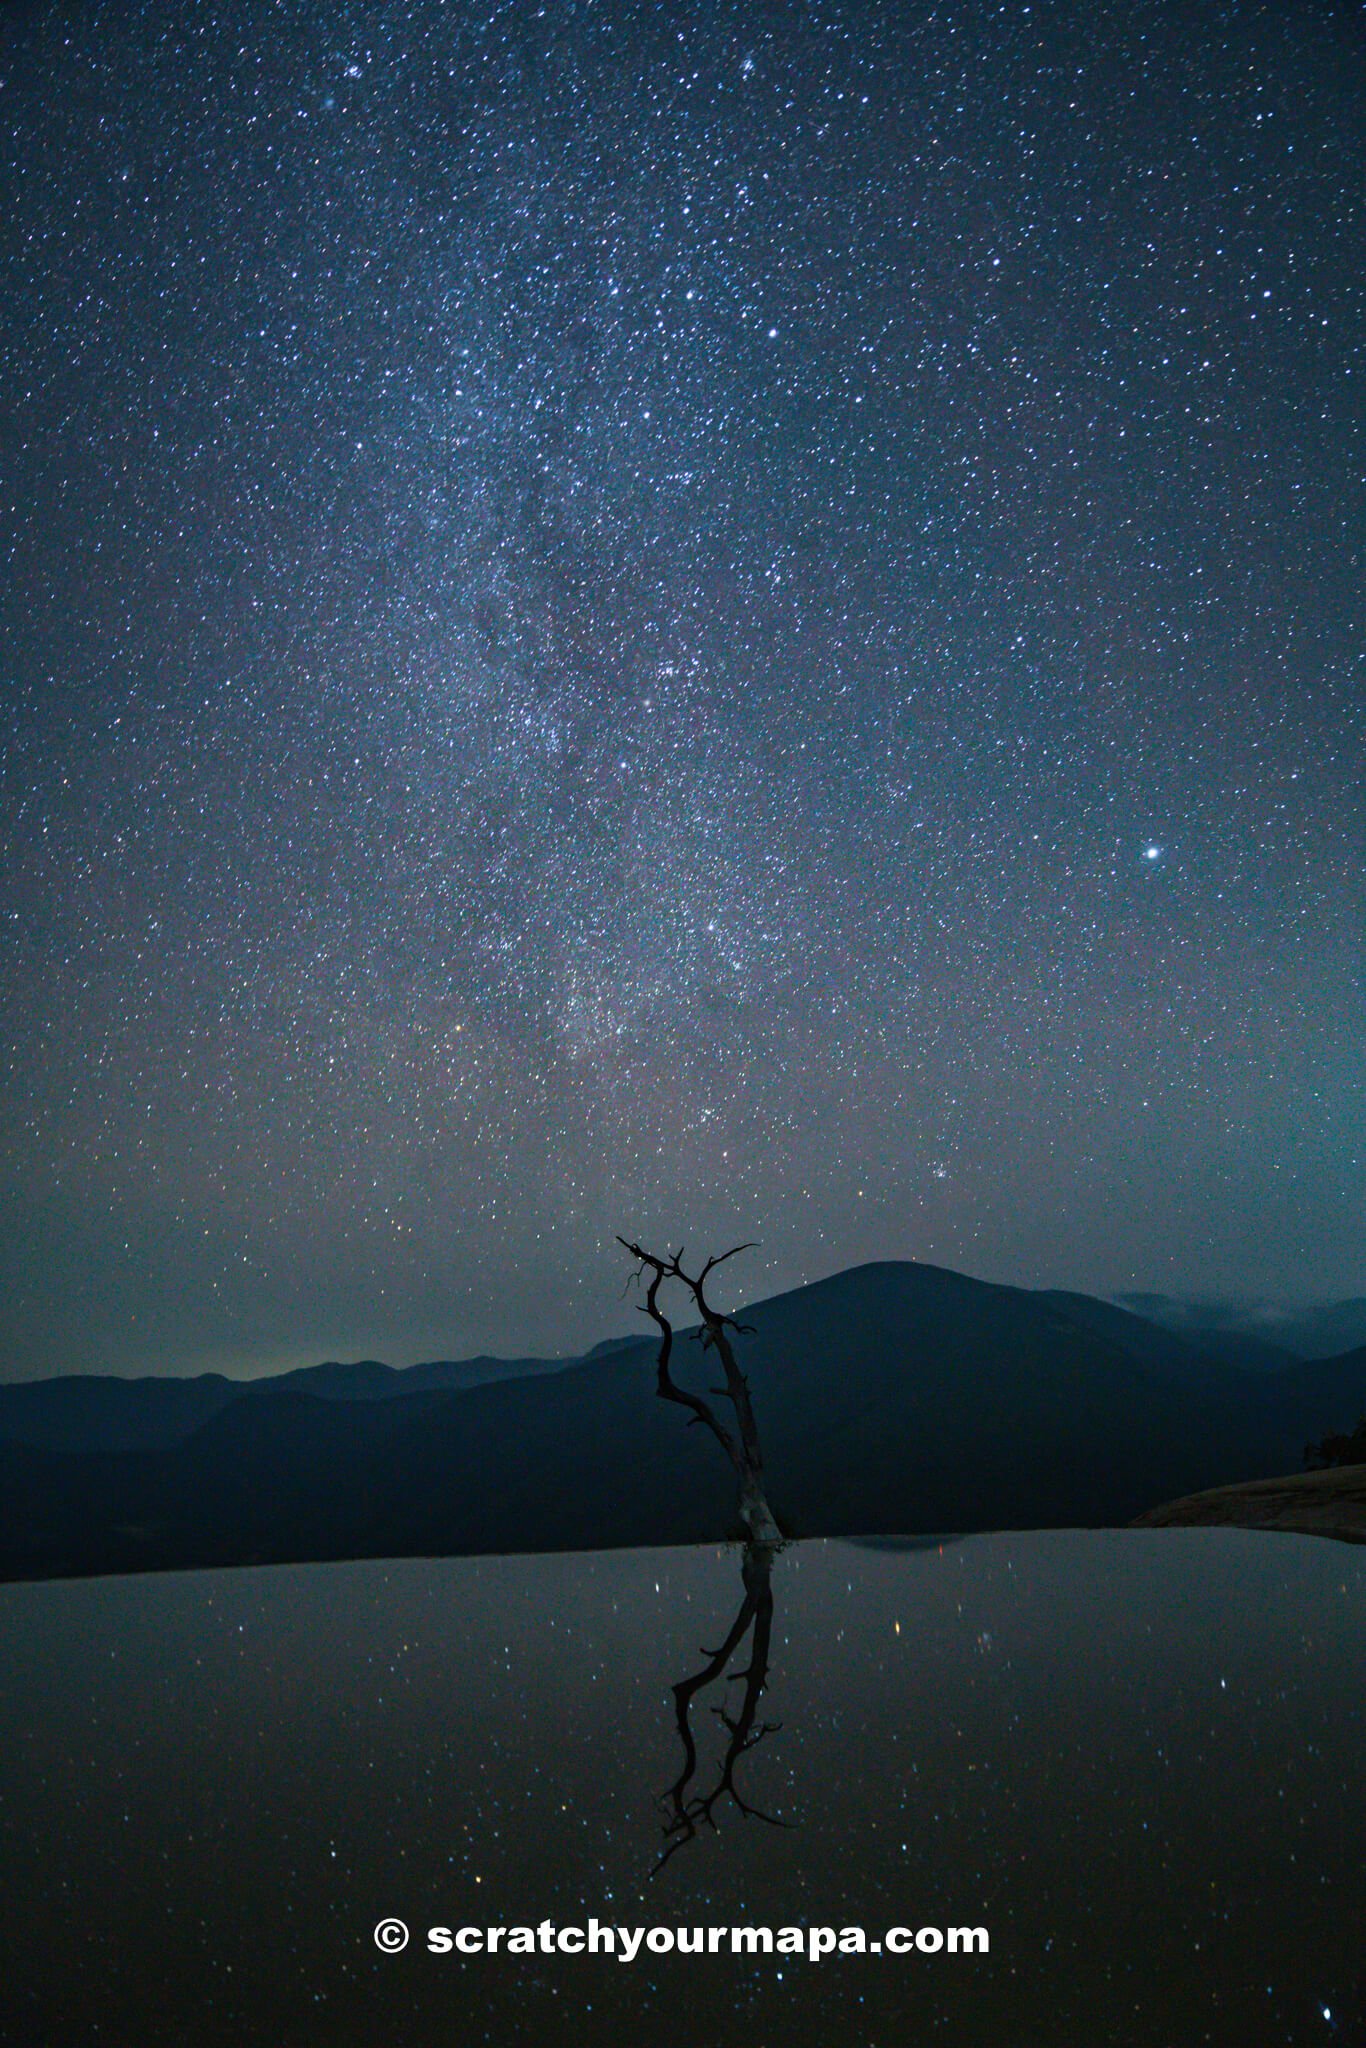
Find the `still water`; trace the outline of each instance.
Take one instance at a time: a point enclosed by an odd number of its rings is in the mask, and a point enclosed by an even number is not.
[[[8,1960],[0,1986],[2,2038],[21,2044],[319,2044],[686,2043],[749,2048],[937,2043],[1018,2048],[1365,2042],[1366,1940],[1366,1550],[1306,1538],[1203,1531],[1012,1533],[917,1546],[797,1543],[763,1571],[730,1549],[307,1566],[0,1588],[0,1870]],[[591,1915],[617,1926],[924,1927],[986,1927],[990,1954],[763,1956],[432,1955],[429,1926],[585,1925]],[[403,1953],[380,1954],[372,1930],[391,1915],[413,1930]]]

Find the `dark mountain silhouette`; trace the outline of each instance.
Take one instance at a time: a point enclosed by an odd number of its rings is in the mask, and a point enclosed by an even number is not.
[[[1296,1356],[1250,1340],[1193,1326],[1183,1333],[1113,1302],[1062,1290],[1049,1290],[1037,1298],[1055,1304],[1065,1319],[1110,1341],[1138,1361],[1174,1383],[1200,1389],[1218,1383],[1208,1368],[1233,1366],[1241,1369],[1294,1364]]]
[[[338,1400],[390,1398],[437,1389],[456,1391],[501,1380],[557,1372],[576,1359],[504,1358],[482,1354],[468,1360],[421,1363],[407,1368],[396,1368],[371,1360],[350,1364],[332,1362],[297,1369],[272,1381],[272,1385]]]
[[[504,1359],[482,1355],[466,1361],[436,1361],[398,1369],[370,1359],[351,1363],[331,1361],[254,1381],[233,1380],[216,1373],[181,1379],[147,1376],[131,1379],[107,1375],[65,1375],[39,1381],[0,1385],[0,1439],[57,1450],[105,1451],[165,1448],[187,1437],[222,1410],[243,1398],[260,1399],[266,1392],[297,1391],[330,1401],[387,1400],[436,1389],[461,1390],[496,1380],[559,1371],[573,1359]]]
[[[1298,1464],[1305,1442],[1366,1407],[1366,1353],[1266,1372],[1228,1366],[1124,1310],[1080,1296],[999,1287],[924,1264],[868,1264],[750,1307],[740,1350],[761,1423],[769,1498],[792,1534],[897,1533],[1125,1522],[1157,1503],[1211,1486],[1270,1476]],[[653,1394],[654,1339],[612,1340],[578,1364],[455,1390],[432,1387],[383,1400],[323,1399],[288,1376],[251,1387],[178,1442],[153,1448],[80,1452],[0,1441],[0,1570],[11,1577],[289,1559],[571,1548],[713,1540],[731,1533],[733,1478],[713,1443]],[[705,1389],[715,1371],[693,1341],[679,1337],[675,1374]]]
[[[1358,1297],[1303,1312],[1293,1321],[1284,1340],[1306,1357],[1324,1357],[1366,1347],[1366,1297]]]
[[[246,1390],[246,1384],[215,1373],[182,1379],[144,1377],[133,1379],[94,1374],[73,1375],[0,1386],[0,1438],[18,1444],[61,1450],[127,1450],[166,1446],[190,1435]]]

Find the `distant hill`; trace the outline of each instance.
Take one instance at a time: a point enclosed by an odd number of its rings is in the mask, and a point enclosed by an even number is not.
[[[1152,1293],[1127,1293],[1115,1297],[1116,1302],[1147,1320],[1158,1323],[1230,1362],[1279,1367],[1295,1359],[1339,1356],[1366,1345],[1366,1296],[1299,1309],[1272,1302],[1211,1302]]]
[[[456,1391],[502,1379],[559,1371],[574,1360],[529,1358],[508,1360],[482,1355],[462,1362],[437,1361],[398,1369],[370,1359],[352,1363],[331,1361],[252,1381],[210,1374],[187,1378],[70,1375],[0,1386],[0,1439],[47,1449],[84,1452],[162,1449],[184,1439],[233,1402],[270,1393],[301,1391],[323,1400],[352,1401],[388,1400],[436,1389]]]
[[[765,1442],[769,1496],[783,1526],[802,1536],[1125,1523],[1155,1503],[1217,1484],[1273,1475],[1297,1464],[1307,1439],[1351,1422],[1366,1404],[1366,1354],[1254,1372],[1212,1359],[1174,1333],[1091,1297],[999,1287],[933,1266],[893,1261],[860,1267],[747,1308],[755,1333],[740,1340]],[[654,1395],[652,1338],[614,1340],[576,1364],[453,1390],[435,1385],[383,1399],[322,1398],[293,1374],[251,1387],[174,1444],[84,1452],[0,1441],[0,1568],[8,1577],[310,1558],[574,1548],[713,1540],[731,1532],[734,1505],[728,1470],[713,1441]],[[676,1372],[705,1388],[715,1369],[686,1338],[676,1348]]]
[[[1295,1363],[1295,1354],[1232,1333],[1210,1330],[1193,1324],[1183,1329],[1144,1316],[1139,1310],[1077,1293],[1052,1290],[1040,1295],[1076,1324],[1112,1341],[1138,1361],[1161,1373],[1193,1386],[1210,1383],[1206,1368],[1210,1363],[1247,1369],[1278,1368]]]

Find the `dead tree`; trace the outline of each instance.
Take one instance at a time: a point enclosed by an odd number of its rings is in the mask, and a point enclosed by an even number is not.
[[[750,1245],[739,1245],[708,1259],[695,1277],[682,1268],[683,1249],[664,1259],[643,1249],[640,1245],[619,1237],[617,1241],[639,1262],[640,1273],[646,1277],[646,1297],[642,1312],[653,1320],[660,1332],[656,1391],[660,1397],[691,1409],[694,1423],[704,1424],[721,1444],[737,1475],[739,1516],[750,1544],[779,1545],[783,1539],[764,1494],[760,1445],[747,1378],[737,1364],[728,1331],[741,1332],[748,1327],[713,1308],[704,1295],[705,1282],[716,1267]],[[736,1425],[728,1428],[708,1401],[677,1383],[672,1376],[673,1326],[658,1302],[664,1281],[677,1279],[688,1291],[701,1319],[699,1334],[703,1350],[714,1350],[721,1363],[725,1384],[707,1391],[730,1401]]]

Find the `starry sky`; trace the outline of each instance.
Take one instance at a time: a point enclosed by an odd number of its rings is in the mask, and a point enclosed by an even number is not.
[[[755,1237],[735,1299],[878,1257],[922,1257],[1011,1283],[1322,1297],[1363,1291],[1363,773],[1364,15],[1326,0],[1191,5],[631,4],[11,4],[0,13],[0,389],[0,1372],[266,1370],[319,1358],[574,1350],[633,1323],[615,1231],[707,1249]]]

